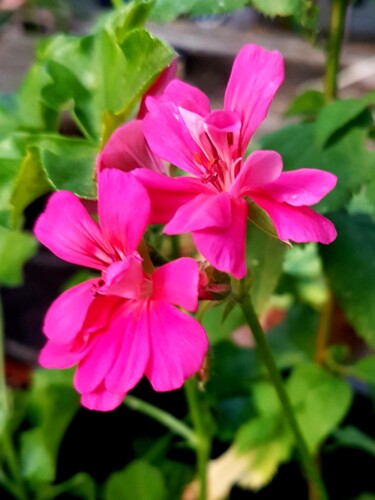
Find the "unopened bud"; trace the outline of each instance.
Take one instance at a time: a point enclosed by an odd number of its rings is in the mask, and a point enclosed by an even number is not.
[[[205,262],[200,262],[199,287],[199,298],[203,300],[224,300],[231,292],[230,276],[226,273],[219,271]]]

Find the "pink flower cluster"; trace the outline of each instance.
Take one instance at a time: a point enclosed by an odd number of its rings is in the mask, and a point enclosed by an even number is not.
[[[197,262],[190,258],[181,258],[154,269],[142,238],[149,224],[164,224],[164,234],[191,233],[197,249],[212,266],[239,279],[246,275],[245,246],[249,198],[268,214],[280,239],[284,241],[331,243],[337,235],[333,223],[308,207],[322,199],[336,184],[336,176],[313,168],[284,173],[281,156],[273,151],[255,151],[246,158],[246,149],[255,130],[264,119],[273,98],[284,77],[283,60],[279,52],[269,52],[257,46],[248,45],[242,48],[235,61],[225,94],[223,110],[211,111],[207,96],[197,89],[173,78],[174,65],[164,72],[142,103],[138,118],[115,131],[98,158],[98,223],[91,217],[74,194],[62,191],[52,195],[35,228],[36,237],[59,257],[67,261],[99,271],[101,276],[82,283],[63,293],[51,306],[46,316],[44,328],[48,341],[40,356],[41,366],[52,368],[65,368],[77,365],[74,382],[84,407],[100,410],[111,410],[120,404],[126,394],[145,375],[157,392],[180,388],[185,380],[200,369],[208,348],[207,336],[201,325],[184,310],[194,312],[198,304],[199,270]],[[169,177],[169,162],[186,173],[178,177]]]

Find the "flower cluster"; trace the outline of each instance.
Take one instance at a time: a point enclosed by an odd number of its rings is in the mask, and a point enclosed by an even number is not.
[[[193,312],[197,309],[200,280],[198,263],[190,258],[180,258],[155,269],[142,238],[149,224],[163,224],[166,235],[190,233],[199,252],[214,268],[240,279],[246,275],[245,252],[246,231],[250,200],[267,213],[279,238],[284,241],[330,243],[336,236],[334,224],[308,207],[320,201],[335,185],[337,177],[327,172],[311,169],[284,172],[280,155],[273,151],[255,151],[246,157],[246,149],[255,130],[263,121],[273,98],[284,77],[283,60],[279,52],[269,52],[257,46],[245,45],[235,60],[225,94],[223,109],[211,111],[208,98],[200,90],[173,78],[175,65],[165,71],[142,103],[137,119],[122,126],[112,135],[97,160],[98,198],[98,222],[92,218],[74,194],[62,191],[52,195],[35,228],[36,237],[59,257],[69,262],[98,270],[101,276],[78,285],[62,294],[51,306],[46,316],[44,328],[48,341],[41,353],[40,362],[44,367],[65,368],[77,365],[74,382],[84,407],[108,411],[119,405],[126,394],[145,375],[157,392],[177,389],[201,367],[208,348],[207,336],[203,328],[187,311]],[[183,175],[174,178],[169,175],[169,163],[183,170]]]

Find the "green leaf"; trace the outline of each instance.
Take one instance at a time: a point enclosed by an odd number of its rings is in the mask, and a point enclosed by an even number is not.
[[[334,190],[325,197],[314,209],[323,212],[330,210],[335,210],[345,207],[355,193],[373,176],[375,161],[375,152],[369,151],[366,146],[368,130],[368,124],[360,121],[354,123],[333,142],[330,142],[323,151],[315,145],[315,124],[307,123],[292,125],[263,137],[260,142],[262,149],[275,150],[282,154],[285,170],[293,170],[301,168],[316,168],[329,171],[338,176],[338,183]]]
[[[163,23],[172,21],[178,17],[184,15],[196,16],[215,15],[225,14],[242,8],[248,3],[248,0],[185,0],[182,2],[177,2],[174,0],[156,0],[155,5],[151,13],[151,19],[159,23]]]
[[[232,309],[225,319],[223,321],[223,316],[227,303],[225,302],[218,306],[210,309],[205,312],[202,323],[207,333],[211,343],[213,345],[229,337],[235,329],[244,324],[243,314],[240,308],[236,306]]]
[[[39,141],[39,146],[41,162],[42,166],[51,185],[57,190],[68,190],[83,198],[96,199],[95,165],[97,150],[96,146],[92,143],[83,139],[73,138],[66,138],[62,136],[47,136]]]
[[[316,143],[319,148],[323,148],[332,136],[335,133],[351,122],[367,109],[367,104],[365,99],[348,99],[346,100],[337,100],[325,105],[319,112],[315,124],[315,131]]]
[[[22,284],[22,268],[25,262],[34,255],[37,249],[37,242],[31,234],[19,231],[13,231],[0,226],[0,285],[15,286]]]
[[[141,460],[131,462],[123,471],[113,473],[107,481],[104,490],[104,500],[164,500],[166,496],[166,490],[162,474],[158,469]]]
[[[265,15],[273,17],[278,16],[290,16],[299,14],[301,5],[305,2],[302,0],[251,0],[252,5],[260,12]]]
[[[296,367],[287,381],[287,388],[292,405],[295,410],[297,419],[309,449],[314,454],[319,447],[328,436],[338,425],[344,417],[349,409],[352,399],[352,392],[350,386],[342,380],[324,370],[316,365],[310,364],[304,364]]]
[[[352,426],[348,426],[338,430],[334,433],[334,437],[336,440],[334,447],[338,446],[342,447],[346,447],[359,449],[365,452],[370,454],[375,457],[375,440],[359,429]]]
[[[296,97],[291,103],[285,113],[285,116],[302,116],[310,119],[314,119],[319,111],[325,104],[325,99],[323,93],[319,91],[313,90],[308,90]]]
[[[358,333],[362,337],[373,347],[375,347],[375,310],[373,306],[375,298],[375,224],[367,215],[350,215],[343,213],[337,213],[330,217],[336,227],[338,234],[336,241],[330,245],[321,247],[321,253],[325,269],[331,285],[339,303],[347,317]]]
[[[96,500],[96,485],[94,479],[89,475],[85,473],[78,473],[68,480],[53,486],[47,485],[42,490],[38,487],[38,492],[42,491],[42,499],[54,500],[63,494],[69,494],[69,498],[80,498],[84,500]]]
[[[258,315],[265,311],[267,308],[269,300],[275,289],[282,271],[282,264],[286,246],[278,240],[269,236],[254,226],[250,226],[247,231],[246,254],[247,265],[252,278],[252,283],[251,294],[253,304]]]
[[[79,407],[79,398],[72,385],[72,371],[36,370],[33,375],[33,383],[29,394],[28,417],[33,426],[33,428],[21,434],[21,464],[23,476],[34,484],[47,481],[53,481],[55,476],[57,453],[62,439],[68,426]]]
[[[265,210],[264,210],[258,205],[254,202],[248,198],[247,202],[249,207],[248,215],[248,219],[258,228],[265,232],[269,236],[278,239],[277,233],[271,219]]]
[[[354,376],[375,387],[375,355],[370,355],[361,359],[354,365],[349,368],[349,374]]]

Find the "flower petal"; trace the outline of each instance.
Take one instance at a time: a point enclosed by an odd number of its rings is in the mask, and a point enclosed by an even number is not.
[[[152,275],[153,287],[153,291],[152,300],[162,300],[182,307],[190,311],[195,311],[198,304],[198,294],[199,268],[197,263],[194,259],[188,258],[180,258],[158,268]]]
[[[112,295],[128,299],[139,299],[142,292],[142,286],[144,282],[144,275],[142,267],[142,258],[138,255],[134,254],[119,261],[115,262],[109,266],[105,274],[105,283],[98,289],[98,293],[106,295]]]
[[[48,341],[41,351],[39,355],[39,363],[43,368],[62,369],[69,368],[77,364],[86,352],[82,351],[69,350],[69,347],[66,345],[60,345],[53,342]]]
[[[230,194],[235,197],[239,197],[247,195],[252,191],[279,178],[283,168],[282,159],[280,155],[274,151],[258,150],[249,155],[238,174],[229,190]]]
[[[222,228],[210,228],[192,232],[193,239],[199,251],[210,264],[217,269],[223,272],[231,273],[235,278],[240,279],[244,277],[246,273],[245,253],[246,229],[248,209],[246,201],[242,199],[231,199],[232,211],[232,222],[228,227]]]
[[[114,131],[104,148],[98,157],[97,164],[98,171],[108,168],[116,168],[126,172],[138,168],[148,168],[157,172],[166,173],[167,169],[163,161],[152,154],[147,144],[143,131],[141,120],[134,120],[125,124]]]
[[[149,358],[150,346],[149,341],[148,306],[148,300],[128,305],[122,312],[122,316],[120,321],[122,333],[122,338],[117,355],[112,366],[105,378],[105,385],[107,389],[114,393],[119,393],[128,392],[137,384],[144,374]]]
[[[170,178],[145,169],[139,169],[132,172],[136,178],[140,180],[147,190],[151,203],[151,218],[150,223],[155,224],[165,224],[172,218],[178,208],[196,197],[199,193],[212,193],[210,186],[204,184],[197,179],[189,177]]]
[[[325,244],[331,243],[336,238],[337,233],[333,223],[326,218],[305,206],[297,207],[284,203],[277,202],[265,196],[261,196],[257,194],[251,197],[255,202],[268,213],[274,225],[278,235],[281,240],[286,241],[290,240],[298,243],[309,242],[319,242]]]
[[[99,174],[98,191],[98,206],[99,218],[103,234],[117,251],[121,257],[131,254],[136,250],[149,222],[150,214],[150,201],[146,190],[140,182],[130,173],[125,173],[115,169],[105,169]],[[134,218],[136,213],[136,224]]]
[[[266,116],[269,107],[273,98],[284,78],[284,68],[283,59],[280,53],[276,52],[270,52],[256,45],[248,44],[241,49],[234,62],[226,90],[224,102],[224,109],[236,112],[240,118],[242,123],[241,138],[239,156],[243,156],[250,139],[256,129],[262,122]]]
[[[208,194],[199,194],[192,200],[179,208],[170,222],[165,227],[163,232],[166,234],[179,234],[208,228],[227,227],[232,223],[231,202],[230,195],[226,192],[216,194],[212,193]]]
[[[49,308],[45,317],[43,330],[46,336],[52,341],[58,344],[69,344],[75,338],[82,328],[90,307],[92,303],[96,300],[92,291],[99,281],[96,278],[77,285],[72,288],[67,290],[56,299]]]
[[[72,193],[65,191],[60,191],[52,195],[49,200],[46,209],[38,219],[35,226],[34,231],[36,238],[60,258],[68,262],[86,267],[103,270],[111,260],[109,256],[110,250],[108,244],[103,237],[99,227],[96,223],[90,216],[77,197]]]
[[[207,336],[202,326],[193,318],[167,303],[159,301],[150,301],[149,311],[150,345],[151,343],[150,359],[146,369],[146,375],[156,391],[167,391],[180,388],[186,380],[199,370],[202,365],[208,349],[208,343]]]
[[[87,394],[83,394],[81,397],[81,404],[85,407],[92,410],[103,411],[111,411],[117,407],[121,404],[126,394],[114,394],[107,390],[106,389],[103,383],[93,391]]]
[[[163,159],[196,176],[200,176],[204,173],[204,169],[200,166],[199,161],[204,158],[204,153],[193,138],[183,118],[179,109],[175,104],[170,102],[160,103],[154,100],[153,106],[149,106],[149,112],[143,120],[143,128],[146,139],[153,153]]]
[[[200,90],[198,88],[174,78],[167,86],[163,93],[158,99],[159,102],[169,102],[173,103],[177,106],[200,115],[203,116],[207,115],[210,111],[210,105],[209,98]],[[150,99],[147,104],[151,108],[153,104]]]
[[[329,172],[316,169],[300,169],[295,171],[290,171],[282,173],[278,179],[268,185],[262,186],[262,190],[265,192],[277,202],[284,202],[294,206],[309,206],[317,203],[328,193],[334,188],[337,182],[337,177]]]

